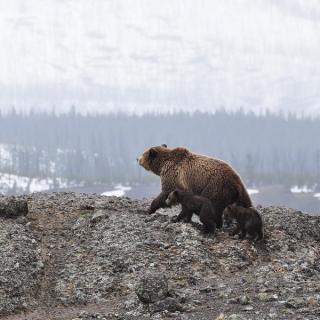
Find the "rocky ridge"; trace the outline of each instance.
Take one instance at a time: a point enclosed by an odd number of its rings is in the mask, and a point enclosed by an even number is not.
[[[105,197],[97,195],[69,193],[40,193],[29,196],[23,196],[13,199],[28,204],[29,213],[17,217],[14,213],[9,217],[0,213],[0,314],[3,319],[129,319],[320,319],[320,217],[311,216],[292,209],[276,207],[259,208],[265,222],[265,240],[258,242],[242,241],[228,236],[226,232],[218,231],[214,238],[203,235],[196,221],[191,224],[170,222],[171,216],[178,213],[178,208],[164,209],[150,216],[146,214],[150,200],[136,201],[126,198]],[[0,206],[7,201],[15,202],[3,196],[0,200]]]

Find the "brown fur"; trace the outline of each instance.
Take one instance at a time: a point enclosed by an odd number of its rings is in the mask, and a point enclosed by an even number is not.
[[[239,234],[239,238],[242,239],[247,235],[248,235],[250,239],[256,239],[254,238],[263,239],[263,222],[261,217],[258,211],[254,207],[246,208],[233,204],[228,206],[224,209],[223,216],[224,224],[225,222],[228,226],[234,219],[237,224],[236,228],[229,234],[232,235]]]
[[[210,200],[204,197],[195,195],[190,191],[185,191],[178,189],[176,189],[170,193],[165,203],[170,206],[179,203],[182,207],[182,212],[173,220],[176,222],[183,220],[186,222],[190,222],[192,218],[193,213],[197,214],[204,226],[204,231],[210,233],[214,233],[216,225],[215,223],[216,217],[214,209]]]
[[[236,202],[244,207],[248,207],[252,206],[250,198],[240,177],[232,167],[222,160],[212,158],[202,155],[194,154],[187,149],[182,147],[171,149],[164,145],[149,148],[137,159],[140,165],[146,169],[160,176],[162,189],[160,195],[152,202],[149,213],[154,213],[158,208],[166,206],[165,201],[170,193],[177,188],[184,190],[191,190],[194,194],[203,196],[211,200],[217,216],[216,226],[221,228],[222,222],[221,218],[224,208],[231,203]]]

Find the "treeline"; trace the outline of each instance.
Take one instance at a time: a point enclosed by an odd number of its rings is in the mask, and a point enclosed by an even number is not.
[[[136,158],[146,148],[150,146],[165,143],[170,147],[185,146],[193,151],[224,159],[233,165],[240,173],[249,186],[277,184],[292,185],[316,185],[320,180],[320,145],[318,141],[320,134],[320,119],[300,118],[294,115],[273,114],[268,112],[261,115],[240,111],[231,113],[221,110],[211,114],[198,112],[191,114],[187,113],[131,115],[121,114],[92,114],[84,115],[76,113],[73,107],[68,113],[58,115],[53,112],[33,113],[24,114],[13,111],[5,115],[0,115],[0,143],[9,147],[11,156],[11,161],[0,161],[0,171],[33,177],[63,177],[74,180],[84,180],[88,182],[142,182],[156,179],[137,165]]]

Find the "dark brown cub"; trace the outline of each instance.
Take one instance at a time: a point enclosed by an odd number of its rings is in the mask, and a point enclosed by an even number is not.
[[[239,239],[243,239],[248,234],[248,238],[252,240],[257,239],[259,240],[263,238],[263,222],[261,217],[258,211],[254,207],[246,208],[238,205],[234,203],[234,204],[229,205],[224,209],[223,214],[223,218],[224,224],[229,225],[235,220],[237,225],[236,224],[236,228],[229,234],[232,235],[239,234]]]
[[[183,220],[186,222],[190,222],[192,218],[193,213],[197,214],[204,226],[204,232],[209,233],[214,233],[216,226],[216,216],[215,211],[211,202],[209,199],[202,196],[194,195],[191,191],[187,191],[176,189],[171,192],[166,200],[166,204],[169,206],[177,204],[181,204],[182,208],[181,213],[172,221],[177,222]]]

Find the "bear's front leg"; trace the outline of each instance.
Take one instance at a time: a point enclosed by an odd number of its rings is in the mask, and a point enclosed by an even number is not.
[[[163,208],[168,207],[165,201],[166,201],[167,198],[169,194],[169,192],[161,192],[152,202],[150,207],[148,211],[149,214],[151,214],[155,212],[160,208]]]

